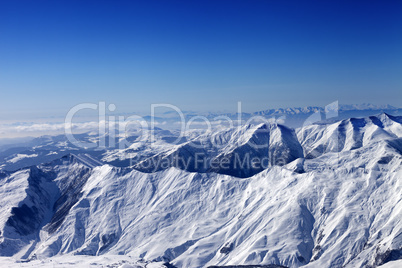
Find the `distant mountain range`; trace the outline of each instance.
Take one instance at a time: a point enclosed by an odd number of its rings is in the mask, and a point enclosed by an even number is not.
[[[329,119],[333,121],[356,117],[365,117],[375,115],[383,112],[395,115],[402,115],[402,108],[398,108],[390,105],[377,105],[365,103],[363,104],[343,105],[343,104],[338,105],[335,103],[330,105],[331,109],[330,114],[326,113],[325,107],[311,106],[300,108],[286,108],[270,109],[249,113],[241,113],[240,117],[244,121],[246,121],[253,117],[260,117],[270,120],[280,120],[280,123],[293,128],[297,128],[305,125],[307,121],[310,123]],[[201,115],[211,120],[217,117],[224,116],[236,121],[239,117],[239,113],[200,113],[188,111],[184,111],[183,114],[188,119],[197,115]],[[179,121],[180,119],[176,111],[168,111],[154,118],[155,121],[160,122],[166,122]],[[146,120],[151,120],[151,117],[145,117]]]
[[[79,256],[98,256],[99,261],[119,255],[133,256],[141,260],[133,267],[219,267],[227,265],[247,265],[251,267],[344,267],[348,268],[371,267],[391,264],[402,265],[402,187],[402,117],[383,113],[362,118],[350,118],[334,122],[317,122],[293,130],[276,122],[245,125],[212,131],[204,134],[190,133],[174,144],[177,133],[156,128],[156,139],[152,142],[137,136],[129,136],[130,143],[125,148],[77,149],[62,136],[46,136],[18,146],[5,148],[0,156],[0,255],[22,260],[28,265],[41,261],[47,264],[62,257],[75,259]],[[96,136],[88,132],[76,138],[85,141],[96,141]],[[120,137],[115,137],[117,142],[126,142]]]

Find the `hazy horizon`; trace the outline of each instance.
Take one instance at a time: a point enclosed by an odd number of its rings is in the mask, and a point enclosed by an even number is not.
[[[279,3],[260,1],[205,1],[201,2],[157,1],[150,3],[131,1],[115,3],[104,1],[73,2],[69,1],[3,1],[0,5],[0,88],[2,95],[0,99],[1,120],[28,121],[41,118],[62,117],[75,105],[86,102],[97,103],[101,101],[115,104],[119,113],[148,112],[152,103],[168,103],[184,109],[202,112],[236,111],[238,101],[242,102],[243,111],[249,112],[284,107],[323,106],[336,100],[345,104],[360,103],[389,104],[399,107],[402,89],[402,33],[402,3],[364,2],[295,2]]]

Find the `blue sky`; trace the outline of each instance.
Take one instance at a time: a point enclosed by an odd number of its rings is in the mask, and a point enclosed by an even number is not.
[[[402,1],[147,1],[39,1],[0,1],[0,117],[30,118],[43,115],[63,115],[73,106],[80,103],[104,101],[116,104],[118,112],[148,111],[151,103],[171,103],[185,110],[207,111],[236,110],[238,101],[242,101],[244,111],[255,111],[271,108],[329,104],[337,99],[342,103],[356,103],[367,102],[400,106],[402,87]]]

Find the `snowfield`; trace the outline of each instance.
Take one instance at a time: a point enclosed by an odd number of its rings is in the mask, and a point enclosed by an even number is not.
[[[402,118],[383,114],[362,119],[347,119],[327,125],[317,124],[293,130],[277,124],[248,126],[206,134],[177,145],[165,145],[158,140],[158,149],[151,154],[144,154],[142,162],[150,161],[157,156],[190,158],[200,151],[207,160],[229,161],[229,170],[190,167],[170,164],[155,170],[140,170],[130,167],[118,167],[100,162],[105,155],[112,156],[110,151],[99,157],[90,153],[69,154],[53,161],[15,171],[0,171],[0,256],[0,267],[115,267],[200,267],[234,265],[281,265],[288,267],[401,267],[402,252]],[[281,159],[270,163],[265,169],[233,170],[234,153],[244,160],[248,153],[257,158]],[[196,150],[191,143],[206,145]],[[254,148],[251,143],[265,146]]]
[[[2,268],[12,268],[19,267],[23,268],[28,267],[56,268],[72,268],[70,267],[89,268],[105,267],[112,268],[163,268],[167,267],[160,262],[149,262],[127,256],[118,255],[118,256],[113,255],[91,256],[78,256],[70,255],[68,256],[59,256],[42,260],[33,260],[28,262],[16,260],[16,259],[8,257],[0,257],[0,264]]]
[[[15,163],[25,158],[34,158],[38,156],[37,154],[28,155],[26,154],[16,154],[18,155],[8,160],[8,161],[6,162]]]

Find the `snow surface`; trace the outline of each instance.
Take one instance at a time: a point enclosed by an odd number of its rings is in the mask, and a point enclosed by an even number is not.
[[[76,256],[71,255],[67,256],[59,256],[51,258],[40,260],[33,260],[29,262],[20,261],[10,257],[0,257],[0,266],[3,268],[12,268],[19,267],[23,268],[27,267],[60,268],[72,268],[70,267],[89,268],[103,267],[114,268],[162,268],[166,267],[160,262],[149,262],[136,258],[128,256],[118,255],[86,256],[84,255],[80,256]]]
[[[90,154],[71,154],[48,163],[12,172],[0,172],[0,194],[1,198],[0,223],[0,255],[8,257],[0,259],[1,267],[11,267],[16,260],[24,259],[32,261],[14,264],[24,267],[52,265],[56,262],[57,267],[80,266],[96,263],[100,265],[145,265],[136,263],[140,259],[157,262],[149,265],[161,265],[167,261],[178,267],[207,267],[211,265],[235,265],[276,264],[291,267],[397,267],[402,257],[402,118],[384,114],[374,117],[345,120],[328,125],[312,125],[297,130],[297,134],[276,124],[270,125],[245,126],[232,130],[213,132],[195,140],[203,142],[212,137],[223,146],[217,149],[211,146],[210,158],[238,150],[243,154],[252,148],[243,147],[256,135],[255,129],[268,128],[269,144],[274,149],[287,143],[289,149],[302,152],[284,165],[274,164],[252,176],[242,178],[206,170],[202,172],[192,172],[172,166],[153,172],[145,173],[132,168],[105,165]],[[187,144],[165,146],[165,152],[175,152]]]
[[[402,260],[398,260],[396,261],[392,261],[378,267],[383,268],[398,268],[402,267]]]
[[[16,156],[8,160],[7,161],[11,163],[15,163],[25,158],[34,158],[38,156],[38,154],[33,154],[29,155],[25,154],[17,154]]]
[[[162,170],[173,166],[187,171],[196,172],[212,172],[240,177],[249,177],[272,165],[283,165],[303,156],[303,150],[297,139],[295,131],[279,124],[260,124],[256,125],[245,125],[241,127],[233,128],[207,133],[180,145],[172,147],[167,151],[162,152],[137,163],[134,167],[139,170],[146,172],[152,172]],[[262,160],[260,165],[252,165],[255,159]],[[229,164],[225,167],[224,162]]]

